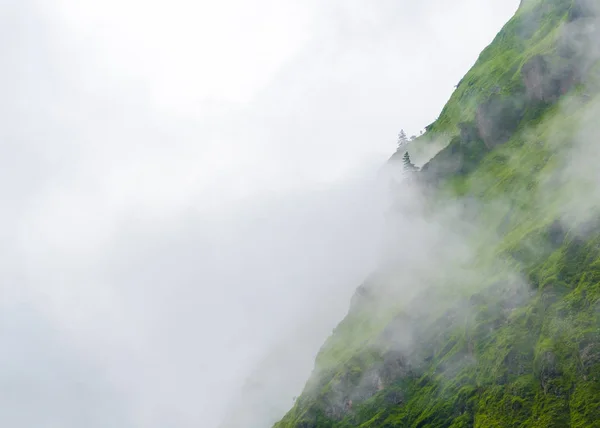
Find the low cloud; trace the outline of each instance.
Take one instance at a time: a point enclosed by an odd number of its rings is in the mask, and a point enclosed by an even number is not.
[[[440,76],[426,60],[439,39],[410,26],[410,35],[421,34],[425,53],[399,55],[408,44],[407,28],[396,27],[392,15],[409,25],[401,8],[389,1],[373,9],[369,19],[363,20],[364,5],[345,4],[338,20],[337,7],[311,5],[302,21],[314,30],[307,39],[303,23],[288,44],[279,47],[282,57],[253,71],[259,78],[227,83],[245,71],[236,62],[216,87],[230,89],[220,98],[210,91],[215,73],[193,86],[193,72],[174,73],[188,64],[195,71],[203,61],[186,62],[194,53],[193,33],[171,40],[151,35],[163,47],[153,51],[149,42],[138,55],[124,55],[143,42],[138,34],[123,34],[128,24],[142,32],[145,24],[172,22],[189,4],[178,2],[179,11],[162,22],[157,3],[148,8],[156,13],[143,24],[137,2],[96,10],[84,2],[65,13],[67,2],[10,1],[2,5],[1,129],[0,188],[5,203],[0,213],[1,345],[4,350],[0,366],[0,422],[8,426],[112,427],[217,426],[223,415],[235,412],[232,402],[256,366],[294,375],[264,387],[264,397],[279,397],[271,409],[255,409],[262,425],[285,411],[308,373],[318,346],[345,312],[354,289],[372,269],[378,254],[385,200],[376,172],[392,151],[399,126],[417,129],[433,118],[452,85],[494,32],[477,20],[482,37],[467,50],[461,33],[442,62],[457,64],[452,76]],[[427,25],[437,28],[443,23],[434,3],[416,14],[433,18]],[[178,40],[184,46],[177,58],[162,54]],[[504,21],[477,5],[489,22]],[[286,23],[294,6],[276,15]],[[479,4],[470,0],[452,16]],[[149,70],[162,62],[166,64],[155,73]],[[295,346],[294,356],[283,350]],[[271,1],[257,9],[267,11]],[[373,26],[384,17],[385,26]]]

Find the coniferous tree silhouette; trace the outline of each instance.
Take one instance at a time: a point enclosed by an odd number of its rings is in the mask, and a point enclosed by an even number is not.
[[[405,152],[404,157],[403,155],[404,170],[407,171],[414,171],[417,169],[415,165],[411,162],[410,156],[408,152]]]
[[[404,130],[402,129],[398,135],[398,148],[400,148],[407,144],[408,143],[408,139]]]

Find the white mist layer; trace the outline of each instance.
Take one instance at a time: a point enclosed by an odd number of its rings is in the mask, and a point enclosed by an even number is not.
[[[332,6],[265,1],[254,3],[250,15],[242,1],[212,8],[213,3],[177,1],[166,10],[163,2],[46,2],[10,0],[1,4],[0,131],[0,189],[5,203],[0,213],[0,424],[15,427],[215,427],[238,409],[235,401],[258,367],[269,366],[272,381],[262,390],[270,408],[253,407],[256,426],[267,426],[287,409],[310,372],[317,349],[347,309],[351,294],[373,267],[377,256],[385,202],[377,180],[378,168],[392,152],[399,127],[416,131],[433,120],[456,82],[516,6],[499,0],[485,6],[470,0],[449,7],[443,2],[385,2],[367,9],[358,2],[340,2]],[[468,34],[449,30],[463,27],[461,21],[475,26]],[[430,58],[449,66],[442,75]],[[244,7],[231,18],[229,8]],[[267,35],[255,35],[267,23]]]

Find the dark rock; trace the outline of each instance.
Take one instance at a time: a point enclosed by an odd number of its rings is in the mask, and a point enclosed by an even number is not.
[[[583,346],[580,350],[580,356],[582,367],[587,370],[596,364],[600,363],[600,343],[593,342]]]
[[[507,373],[512,376],[520,376],[526,373],[529,366],[530,361],[527,355],[519,352],[513,349],[509,353],[504,360],[504,364],[507,370]]]
[[[595,17],[598,12],[598,6],[597,1],[593,0],[573,0],[573,4],[570,10],[568,15],[568,19],[570,22],[581,19]]]
[[[552,384],[552,380],[561,376],[562,373],[560,369],[556,355],[551,351],[545,351],[542,355],[538,356],[536,363],[537,367],[537,375],[545,394],[546,393],[550,392],[550,388]]]
[[[481,138],[480,133],[479,135],[479,130],[474,122],[463,122],[458,125],[460,132],[460,139],[462,144],[471,143],[469,142],[480,140]]]
[[[524,64],[521,71],[522,75],[522,79],[526,89],[527,96],[530,101],[540,101],[549,103],[554,102],[562,95],[569,91],[578,81],[576,68],[573,64],[560,66],[554,64],[547,58],[541,55],[537,55]]]
[[[399,405],[403,403],[404,403],[404,394],[400,391],[396,390],[392,390],[385,394],[384,400],[388,403],[394,405]]]
[[[564,241],[567,235],[567,231],[564,227],[562,222],[559,220],[557,220],[552,223],[548,229],[548,240],[552,246],[557,246],[561,245]]]
[[[517,128],[523,116],[523,104],[518,95],[509,98],[498,95],[493,95],[486,101],[478,106],[476,113],[476,122],[479,133],[487,148],[492,148],[507,141]]]
[[[410,365],[407,358],[403,353],[397,351],[393,351],[387,353],[384,357],[384,361],[380,371],[380,379],[383,385],[391,383],[399,379],[409,376],[411,372]]]

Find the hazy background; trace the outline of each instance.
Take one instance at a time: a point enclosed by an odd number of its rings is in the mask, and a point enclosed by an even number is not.
[[[318,347],[347,310],[351,294],[376,264],[386,194],[377,181],[377,170],[394,150],[399,128],[413,135],[432,122],[464,73],[516,8],[518,1],[384,0],[372,3],[351,0],[330,2],[274,0],[206,2],[202,1],[80,0],[0,0],[0,190],[3,200],[0,223],[0,424],[15,427],[216,427],[226,415],[233,424],[237,414],[244,415],[247,428],[267,426],[290,406],[309,374]]]

